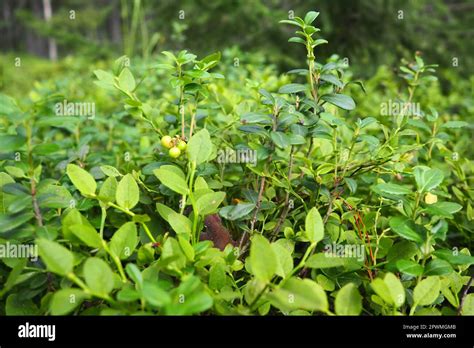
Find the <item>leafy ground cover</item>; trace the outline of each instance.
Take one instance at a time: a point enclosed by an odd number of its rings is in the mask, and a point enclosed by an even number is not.
[[[152,64],[122,56],[112,63],[99,62],[86,74],[83,62],[65,61],[59,75],[35,83],[26,95],[9,85],[0,97],[0,237],[2,256],[0,266],[0,306],[2,314],[69,315],[181,315],[204,314],[229,315],[473,315],[474,296],[469,294],[473,219],[473,127],[472,123],[474,79],[453,80],[453,93],[444,97],[436,77],[437,65],[424,61],[420,52],[402,61],[400,67],[380,67],[370,81],[355,80],[347,59],[334,55],[327,61],[318,60],[319,45],[329,45],[316,28],[317,11],[282,21],[296,30],[289,44],[301,46],[301,65],[282,75],[258,55],[236,53],[234,49],[199,57],[188,51],[165,52]],[[31,248],[32,255],[20,256],[22,246]]]

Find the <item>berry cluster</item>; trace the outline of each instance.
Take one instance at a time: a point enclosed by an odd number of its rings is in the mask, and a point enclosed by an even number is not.
[[[164,147],[169,149],[168,155],[173,158],[177,158],[186,150],[187,144],[187,143],[178,136],[175,136],[173,139],[170,135],[166,135],[161,138],[161,143]]]

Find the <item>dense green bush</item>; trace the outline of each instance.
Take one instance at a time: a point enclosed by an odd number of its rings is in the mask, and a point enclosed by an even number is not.
[[[1,311],[7,314],[151,314],[169,315],[212,314],[437,315],[474,314],[474,296],[463,291],[470,279],[469,268],[473,261],[470,251],[473,228],[473,125],[465,121],[472,112],[473,81],[455,81],[450,97],[443,96],[436,78],[436,65],[426,63],[418,53],[394,71],[382,66],[368,83],[355,80],[346,60],[335,55],[325,62],[317,59],[318,45],[328,44],[313,25],[318,13],[310,11],[303,19],[297,17],[282,21],[298,31],[289,41],[302,48],[301,66],[281,76],[258,55],[235,54],[231,49],[201,58],[187,51],[166,52],[152,64],[123,56],[111,64],[98,62],[90,74],[84,74],[84,65],[77,63],[77,69],[36,83],[27,95],[22,95],[10,86],[13,97],[1,94],[0,127],[0,241],[4,249],[19,250],[19,245],[29,245],[38,251],[39,259],[4,255],[0,264]],[[84,109],[68,111],[69,104],[79,100]]]

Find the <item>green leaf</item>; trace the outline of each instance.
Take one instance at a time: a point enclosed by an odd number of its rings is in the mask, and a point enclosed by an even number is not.
[[[395,262],[396,266],[399,271],[406,274],[413,276],[418,276],[422,274],[423,274],[424,269],[421,265],[411,260],[409,260],[402,259]]]
[[[420,227],[413,222],[413,221],[406,217],[400,216],[396,216],[389,219],[389,224],[393,232],[404,238],[418,243],[422,243],[424,239],[420,232]]]
[[[126,222],[115,232],[111,239],[110,244],[110,249],[112,253],[116,255],[122,260],[126,259],[131,256],[136,247],[138,243],[138,238],[136,224],[133,222]]]
[[[187,151],[188,157],[191,162],[196,162],[197,166],[198,165],[207,161],[210,159],[212,152],[212,144],[209,133],[207,129],[203,129],[193,135],[189,141],[187,147]]]
[[[313,48],[322,44],[327,44],[328,42],[327,40],[323,39],[318,39],[314,41],[315,42],[310,45],[313,47]]]
[[[38,253],[42,260],[46,265],[49,271],[64,276],[69,273],[73,271],[73,254],[67,249],[63,246],[53,241],[45,239],[37,239],[36,243],[38,247]]]
[[[198,277],[194,276],[189,276],[184,278],[180,285],[174,290],[173,303],[167,306],[165,310],[167,315],[190,315],[202,312],[212,307],[213,303],[213,299],[204,288]]]
[[[142,294],[146,302],[151,305],[155,307],[162,307],[166,305],[171,302],[171,298],[167,291],[161,288],[157,282],[145,280],[143,284]]]
[[[423,166],[419,166],[414,168],[414,174],[417,185],[420,192],[427,192],[432,190],[442,183],[444,176],[442,171],[437,168],[433,169]]]
[[[186,182],[184,173],[178,167],[171,165],[165,165],[153,171],[154,175],[160,180],[162,184],[177,193],[184,195],[188,194],[189,190]]]
[[[404,186],[399,185],[390,183],[382,183],[375,186],[377,189],[384,193],[392,195],[403,195],[412,193],[412,190]]]
[[[293,84],[288,84],[283,86],[279,89],[278,93],[285,94],[289,94],[301,92],[306,91],[308,87],[307,86],[302,84],[292,83]]]
[[[323,74],[320,76],[320,80],[330,83],[340,88],[344,87],[344,85],[342,81],[338,79],[335,75],[329,74]]]
[[[452,219],[453,217],[452,213],[453,214],[459,211],[463,208],[462,205],[452,202],[438,202],[436,203],[427,205],[426,207],[426,211],[432,215],[435,215],[440,217]]]
[[[289,275],[293,268],[293,259],[290,250],[277,242],[276,242],[271,244],[271,246],[277,259],[277,268],[275,273],[283,278]]]
[[[218,207],[224,199],[226,194],[225,192],[210,192],[199,197],[196,202],[197,209],[200,215],[208,215],[216,212]]]
[[[286,134],[282,132],[276,131],[270,133],[270,135],[273,142],[279,147],[284,149],[291,145],[291,141],[290,137]]]
[[[279,23],[286,24],[294,25],[302,28],[303,26],[302,24],[297,22],[298,21],[292,20],[280,20]]]
[[[446,275],[451,273],[454,272],[454,271],[450,263],[444,260],[440,259],[435,259],[428,263],[429,264],[425,267],[424,274],[425,276]]]
[[[299,37],[290,37],[292,38],[288,39],[288,42],[296,43],[300,43],[301,44],[306,45],[306,41],[303,39]]]
[[[269,282],[275,274],[277,270],[278,266],[278,261],[277,257],[274,252],[269,241],[264,237],[257,233],[251,240],[250,255],[249,257],[251,266],[251,273],[255,275],[255,277],[265,282]]]
[[[7,152],[12,152],[18,150],[20,150],[22,147],[26,142],[26,138],[22,136],[18,135],[0,134],[0,153]]]
[[[379,278],[375,278],[370,284],[375,293],[386,303],[390,305],[394,305],[394,303],[389,290],[386,283],[385,283],[383,279]]]
[[[39,311],[37,307],[34,302],[30,299],[26,299],[20,294],[15,293],[10,295],[6,298],[4,309],[5,307],[5,314],[8,316],[35,316],[40,315]]]
[[[104,182],[101,187],[99,191],[99,199],[104,202],[114,202],[115,200],[117,188],[118,185],[116,180],[115,177],[108,177]],[[104,206],[106,206],[105,203]]]
[[[114,278],[113,273],[110,267],[106,262],[101,259],[97,257],[89,257],[86,261],[83,268],[84,276],[86,283],[91,290],[96,293],[105,295],[110,293],[114,287]]]
[[[272,304],[276,307],[283,310],[288,311],[296,309],[303,309],[313,311],[319,311],[324,312],[328,311],[328,302],[326,294],[320,285],[313,281],[308,279],[300,279],[293,277],[286,281],[282,287],[275,290],[270,294],[268,296]]]
[[[74,164],[68,164],[66,170],[68,176],[74,185],[80,192],[83,196],[88,197],[94,196],[96,191],[97,185],[94,179],[91,174],[86,171],[78,166]]]
[[[237,220],[246,216],[255,208],[255,203],[241,203],[239,204],[226,206],[220,209],[219,214],[224,218],[232,221]]]
[[[474,314],[474,293],[469,293],[465,298],[464,304],[462,308],[462,315],[466,315],[473,316]]]
[[[362,310],[362,298],[356,286],[352,283],[348,283],[338,291],[335,301],[335,311],[337,315],[343,315],[356,316],[360,314]]]
[[[463,121],[449,121],[445,123],[440,127],[443,128],[460,128],[467,127],[469,124],[467,122]]]
[[[82,290],[73,288],[67,288],[65,289],[61,289],[54,293],[51,299],[49,306],[52,315],[65,315],[70,313],[82,303],[82,301],[88,298],[88,295],[83,292]]]
[[[107,176],[110,177],[116,177],[121,176],[121,174],[115,167],[108,165],[102,165],[104,166],[100,166],[101,171]]]
[[[349,96],[342,94],[336,94],[332,93],[334,94],[328,94],[321,96],[321,99],[334,105],[345,110],[353,110],[356,106],[354,100]]]
[[[129,263],[125,268],[125,270],[127,274],[139,288],[141,288],[143,284],[143,277],[139,269],[135,264],[131,263]]]
[[[270,124],[272,123],[272,119],[270,115],[268,114],[256,112],[250,112],[243,114],[240,118],[242,122],[242,123],[247,124],[259,123]]]
[[[86,245],[93,248],[98,248],[102,247],[102,240],[98,232],[92,227],[88,225],[80,224],[76,224],[68,227],[70,232],[71,232],[80,240]]]
[[[190,242],[189,243],[189,239],[187,238],[182,237],[182,235],[178,235],[177,238],[178,238],[178,242],[183,252],[186,256],[189,261],[194,261],[195,253],[194,249]]]
[[[309,25],[319,16],[319,12],[311,11],[309,11],[305,16],[304,20],[305,24]]]
[[[170,215],[175,212],[174,210],[161,203],[157,203],[156,206],[158,212],[163,219],[168,222],[169,218]]]
[[[439,294],[440,290],[441,284],[439,277],[435,276],[429,276],[423,280],[418,283],[413,292],[414,303],[421,306],[431,305],[437,298]]]
[[[209,271],[209,287],[214,290],[220,290],[225,286],[226,282],[226,273],[225,264],[221,262],[219,262],[211,266],[211,267]]]
[[[322,240],[324,236],[324,228],[323,221],[316,207],[312,207],[308,213],[305,220],[305,233],[311,243],[316,243]]]
[[[121,72],[118,79],[119,79],[119,87],[125,91],[127,92],[131,92],[135,89],[136,85],[135,79],[134,79],[133,75],[129,69],[125,67]]]
[[[336,256],[325,254],[327,253],[316,253],[308,258],[305,264],[306,267],[318,269],[326,268],[339,267],[344,266],[346,262],[344,258]]]
[[[384,281],[388,288],[391,297],[393,302],[397,308],[401,306],[405,301],[405,290],[401,282],[395,275],[391,273],[387,273],[384,278]]]
[[[474,257],[472,256],[461,253],[456,250],[441,249],[434,251],[432,254],[439,258],[448,261],[450,264],[455,265],[469,265],[474,264]]]
[[[173,211],[173,212],[168,215],[168,222],[175,232],[179,235],[184,235],[188,238],[192,232],[192,223],[190,219],[183,215],[177,213]]]
[[[121,180],[117,186],[116,197],[117,204],[123,208],[129,210],[133,208],[137,204],[139,200],[139,189],[137,184],[135,180],[131,174],[126,174]]]

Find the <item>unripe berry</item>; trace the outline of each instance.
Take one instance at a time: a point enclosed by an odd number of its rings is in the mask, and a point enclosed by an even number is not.
[[[171,136],[167,135],[161,138],[161,143],[164,147],[169,148],[173,147],[172,146],[172,140]]]
[[[181,150],[177,147],[172,147],[169,151],[169,156],[173,158],[178,158],[181,154]]]
[[[185,141],[181,140],[178,143],[177,147],[182,151],[185,151],[187,147],[187,145]]]

